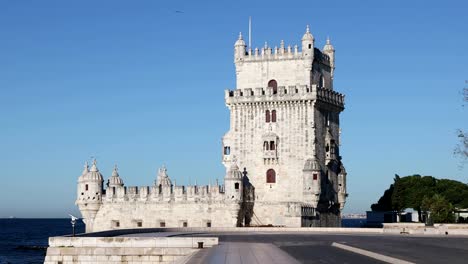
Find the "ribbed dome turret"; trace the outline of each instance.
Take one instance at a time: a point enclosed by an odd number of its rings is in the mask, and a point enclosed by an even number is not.
[[[241,171],[240,171],[238,166],[236,162],[233,162],[230,167],[227,174],[227,178],[232,179],[242,179],[243,176]]]
[[[325,46],[323,47],[323,51],[326,52],[333,52],[335,51],[333,45],[332,46],[331,42],[329,38],[327,38]]]
[[[120,177],[118,173],[118,169],[116,164],[114,167],[114,169],[112,175],[109,179],[109,187],[113,187],[122,186],[124,185],[123,181]]]
[[[245,46],[246,44],[244,40],[243,39],[242,33],[240,31],[239,36],[238,40],[235,42],[235,46]]]
[[[163,167],[159,169],[158,173],[157,182],[156,180],[156,185],[167,186],[171,186],[172,184],[170,179],[167,173],[167,170],[165,166],[163,166]]]
[[[320,171],[320,165],[316,156],[313,156],[315,157],[306,160],[304,167],[304,171]]]
[[[305,34],[303,35],[302,40],[303,41],[307,40],[312,41],[314,41],[314,37],[313,36],[310,32],[309,25],[307,25]]]
[[[79,177],[83,179],[81,180],[92,181],[103,181],[103,177],[98,168],[97,167],[97,162],[98,161],[94,160],[90,170],[85,174]],[[84,173],[86,169],[87,171],[87,168],[85,168]]]

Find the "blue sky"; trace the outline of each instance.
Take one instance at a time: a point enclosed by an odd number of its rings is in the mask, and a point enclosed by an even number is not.
[[[282,39],[288,44],[299,44],[308,23],[316,39],[316,45],[321,48],[329,35],[336,49],[335,89],[346,94],[346,109],[341,116],[342,132],[342,153],[348,172],[348,201],[344,212],[364,212],[376,201],[392,181],[395,173],[401,175],[420,174],[468,182],[468,170],[451,154],[457,141],[456,128],[468,128],[468,114],[462,107],[461,92],[468,77],[468,4],[464,1],[312,1],[279,2],[267,1],[23,1],[4,0],[0,2],[0,174],[2,190],[0,194],[0,217],[66,217],[69,212],[78,213],[74,204],[77,177],[81,174],[83,162],[97,156],[99,167],[107,179],[116,162],[126,185],[150,185],[156,177],[157,167],[167,164],[169,175],[180,183],[208,183],[208,179],[223,178],[225,172],[221,162],[221,138],[228,129],[229,121],[228,111],[224,104],[224,89],[235,87],[233,45],[240,31],[248,32],[248,16],[253,16],[253,46],[278,45]]]

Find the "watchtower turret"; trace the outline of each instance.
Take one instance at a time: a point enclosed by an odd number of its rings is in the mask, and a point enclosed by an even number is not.
[[[330,59],[330,69],[331,67],[330,74],[332,80],[333,78],[335,66],[335,50],[332,44],[331,43],[330,38],[327,38],[326,43],[326,44],[323,49],[323,53],[327,55]],[[330,83],[333,84],[333,81]],[[332,86],[331,88],[333,88]]]
[[[97,167],[97,163],[95,159],[92,166],[90,170],[88,170],[88,164],[86,163],[82,174],[78,180],[78,190],[76,203],[78,206],[83,218],[83,220],[86,225],[86,232],[93,230],[93,225],[94,219],[98,211],[102,204],[103,184],[103,178]]]
[[[235,160],[227,171],[225,178],[225,197],[226,201],[231,202],[241,202],[243,199],[243,182],[242,184],[243,175],[241,171],[240,170]]]
[[[314,42],[315,40],[313,36],[310,32],[309,26],[307,25],[305,34],[303,35],[302,40],[302,55],[305,57],[311,57],[313,62],[314,52]]]
[[[319,201],[321,190],[321,171],[320,164],[318,160],[316,155],[314,153],[314,157],[306,160],[303,171],[303,191],[304,201],[311,204],[313,208],[316,208]]]
[[[244,58],[246,54],[246,44],[244,40],[243,39],[241,31],[239,34],[239,37],[234,46],[235,50],[234,54],[235,54],[234,62],[236,63],[239,62],[243,61]]]

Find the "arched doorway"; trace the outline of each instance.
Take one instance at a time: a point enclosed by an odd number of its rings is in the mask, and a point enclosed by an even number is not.
[[[273,89],[273,94],[277,94],[277,81],[273,79],[268,82],[268,87],[272,87]]]

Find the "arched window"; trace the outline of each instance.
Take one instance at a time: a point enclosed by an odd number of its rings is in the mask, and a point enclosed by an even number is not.
[[[276,110],[272,110],[271,113],[271,122],[276,122]]]
[[[270,121],[270,112],[271,111],[267,110],[266,109],[265,116],[266,123],[269,123]]]
[[[272,87],[273,89],[273,94],[277,94],[277,84],[276,80],[273,79],[268,82],[268,87]]]
[[[270,150],[275,150],[275,141],[270,141]]]
[[[276,174],[274,170],[273,169],[269,169],[268,171],[267,169],[266,178],[266,182],[269,183],[275,183],[276,181]]]
[[[235,183],[235,187],[234,185],[235,189],[235,190],[239,190],[239,183]]]

